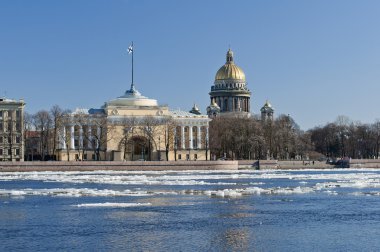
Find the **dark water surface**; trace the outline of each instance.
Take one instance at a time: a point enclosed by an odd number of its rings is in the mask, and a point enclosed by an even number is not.
[[[380,251],[380,171],[367,169],[353,170],[337,170],[322,171],[242,171],[212,172],[208,171],[188,172],[54,172],[0,173],[0,251],[69,251],[73,250],[96,251],[365,251]]]

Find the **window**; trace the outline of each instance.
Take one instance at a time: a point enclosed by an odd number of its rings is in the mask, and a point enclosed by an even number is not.
[[[20,155],[20,149],[16,149],[16,155]]]
[[[92,160],[95,160],[95,154],[92,154]]]
[[[189,154],[186,154],[186,160],[189,160],[190,157]]]
[[[8,155],[12,155],[12,150],[10,149],[8,149]]]
[[[178,159],[181,160],[181,154],[178,154]]]
[[[8,143],[11,143],[12,142],[12,138],[10,137],[8,137]]]
[[[3,115],[3,111],[0,111],[0,119],[2,119]]]
[[[0,144],[3,143],[3,137],[0,137]]]
[[[12,112],[14,112],[12,110],[8,110],[8,118],[11,119],[13,114]]]
[[[21,131],[21,126],[20,122],[16,122],[16,129],[17,131]]]
[[[78,161],[79,159],[79,155],[77,154],[75,154],[75,160]]]
[[[16,143],[20,143],[20,136],[16,136]]]
[[[3,149],[0,149],[0,155],[3,155]]]
[[[194,154],[194,160],[197,160],[197,154]]]
[[[84,160],[87,160],[87,154],[84,154]]]
[[[22,111],[18,110],[16,112],[16,118],[20,118],[21,116],[21,112]]]

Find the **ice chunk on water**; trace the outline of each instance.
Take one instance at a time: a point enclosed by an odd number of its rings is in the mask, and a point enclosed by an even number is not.
[[[90,203],[84,204],[72,205],[81,208],[100,207],[119,208],[134,207],[147,206],[151,206],[151,203],[116,203],[107,202],[103,203]]]

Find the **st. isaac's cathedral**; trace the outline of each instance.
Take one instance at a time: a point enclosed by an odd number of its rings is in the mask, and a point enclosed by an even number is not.
[[[211,88],[211,92],[209,93],[211,102],[207,109],[207,113],[210,118],[218,116],[235,117],[250,117],[251,115],[250,103],[251,91],[248,89],[245,74],[241,68],[235,64],[233,50],[229,49],[226,55],[226,63],[221,67],[220,67],[215,76],[214,84]],[[274,111],[270,103],[267,101],[261,109],[261,120],[272,120]]]
[[[207,115],[201,113],[195,104],[191,111],[171,110],[167,105],[160,105],[156,100],[143,96],[136,88],[132,80],[131,88],[122,95],[107,102],[100,109],[77,109],[65,117],[64,121],[59,129],[59,136],[60,148],[58,152],[58,160],[102,160],[119,161],[124,160],[128,161],[141,160],[210,160],[209,143],[209,123],[214,117],[223,116],[249,117],[251,115],[250,104],[251,93],[247,86],[245,75],[242,69],[235,64],[233,52],[229,49],[226,56],[226,63],[217,71],[214,84],[211,88],[210,97],[211,103],[207,108]],[[273,109],[268,101],[261,110],[262,120],[273,118]]]

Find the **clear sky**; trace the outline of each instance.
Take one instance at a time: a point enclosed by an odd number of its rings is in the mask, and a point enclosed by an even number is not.
[[[17,99],[24,98],[27,104],[26,109],[30,114],[42,109],[49,109],[56,104],[67,109],[99,107],[109,100],[121,95],[131,86],[131,59],[126,50],[133,39],[135,46],[135,82],[138,90],[143,94],[175,109],[190,110],[195,101],[203,112],[209,103],[209,92],[217,70],[225,63],[225,55],[230,45],[235,54],[235,61],[245,72],[249,88],[252,92],[251,107],[256,114],[267,99],[273,104],[276,115],[289,113],[304,130],[333,121],[340,115],[348,115],[352,120],[371,123],[380,117],[380,0],[320,0],[316,1],[288,0],[207,1],[199,0],[188,1],[164,0],[157,1],[133,0],[67,0],[63,1],[41,0],[0,0],[0,96]]]

